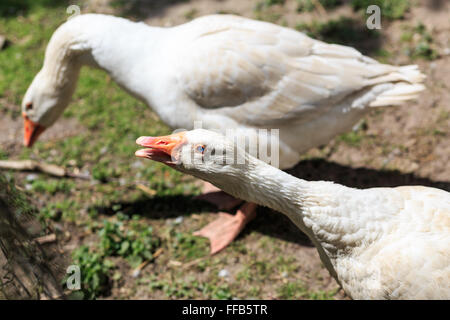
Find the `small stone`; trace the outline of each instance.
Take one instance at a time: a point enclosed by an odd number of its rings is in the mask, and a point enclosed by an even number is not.
[[[397,156],[401,155],[401,150],[399,148],[395,148],[391,153],[393,156]]]
[[[36,174],[29,174],[26,176],[26,180],[29,181],[33,181],[37,179],[38,177],[38,175]]]
[[[229,277],[229,271],[225,269],[223,269],[219,271],[218,276],[222,278]]]
[[[140,277],[138,276],[141,274],[141,270],[140,269],[137,269],[133,270],[131,276],[134,278]]]
[[[124,178],[120,178],[119,181],[120,186],[124,186],[126,183],[126,179]]]
[[[104,154],[108,151],[108,147],[106,146],[102,147],[100,150],[100,154]]]
[[[420,166],[419,165],[417,162],[412,162],[410,166],[409,170],[412,172],[416,171]]]
[[[174,221],[174,224],[180,224],[182,223],[184,219],[183,216],[181,216],[177,217]]]
[[[139,168],[143,167],[143,163],[140,161],[134,161],[131,165],[132,168]]]
[[[54,223],[53,226],[55,229],[55,231],[63,233],[61,232],[64,232],[64,227],[59,223]]]
[[[67,244],[69,245],[65,245],[63,248],[64,252],[72,252],[76,247],[77,249],[77,244]]]
[[[31,184],[26,184],[25,187],[25,189],[29,191],[29,190],[33,190],[31,189],[33,188]]]

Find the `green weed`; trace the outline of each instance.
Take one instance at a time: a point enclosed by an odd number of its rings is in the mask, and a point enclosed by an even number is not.
[[[382,17],[385,17],[391,19],[396,19],[403,18],[405,14],[411,6],[410,0],[352,0],[351,4],[354,10],[361,10],[365,13],[367,8],[371,5],[376,5],[381,8],[381,13]]]
[[[428,60],[434,60],[440,56],[435,48],[431,34],[427,29],[425,25],[420,23],[413,28],[407,28],[404,32],[401,37],[401,41],[406,43],[409,45],[405,50],[407,55],[414,59],[420,58]]]
[[[102,253],[107,256],[121,256],[128,260],[131,266],[135,268],[145,260],[153,260],[153,254],[160,245],[160,239],[154,236],[152,228],[139,223],[136,219],[130,222],[129,228],[126,228],[123,222],[113,222],[105,221],[103,228],[100,229],[98,233],[100,239],[99,248]]]
[[[297,0],[297,11],[302,12],[309,12],[314,10],[316,6],[315,5],[315,1],[313,0]],[[316,0],[326,9],[333,9],[342,4],[342,0]]]
[[[75,265],[79,266],[81,273],[81,277],[83,298],[88,299],[93,299],[107,292],[109,288],[110,277],[109,274],[114,265],[101,254],[90,249],[86,246],[81,246],[73,252],[73,261]]]

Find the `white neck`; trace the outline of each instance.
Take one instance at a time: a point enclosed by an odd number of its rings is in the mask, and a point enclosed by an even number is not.
[[[87,14],[71,19],[60,27],[54,34],[47,48],[44,66],[41,72],[51,80],[54,87],[62,90],[69,84],[76,84],[79,71],[82,65],[88,65],[105,70],[116,82],[134,96],[150,104],[149,99],[151,84],[152,61],[157,61],[153,56],[154,48],[158,46],[158,42],[164,29],[148,26],[142,23],[135,23],[125,19],[111,16],[91,14]]]
[[[363,243],[370,243],[371,239],[362,232],[356,232],[365,228],[370,218],[363,209],[365,204],[364,199],[361,195],[362,190],[353,189],[341,185],[323,181],[311,182],[297,178],[252,157],[250,163],[244,169],[245,175],[241,174],[220,175],[217,180],[208,180],[213,184],[236,197],[268,207],[285,214],[309,237],[318,249],[321,259],[333,276],[337,278],[333,265],[337,258]],[[346,206],[346,202],[354,201],[358,203],[352,203]],[[349,227],[349,217],[352,221]],[[352,237],[345,237],[348,233]]]

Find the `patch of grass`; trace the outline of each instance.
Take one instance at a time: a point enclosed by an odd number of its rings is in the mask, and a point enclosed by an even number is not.
[[[301,281],[297,281],[295,282],[289,282],[285,284],[282,285],[278,290],[278,297],[281,299],[296,299],[303,298],[307,295],[308,291],[307,289]]]
[[[353,128],[352,132],[347,132],[338,136],[337,140],[345,143],[350,146],[354,147],[358,147],[364,138],[366,137],[365,132],[368,128],[366,120],[365,119],[361,121]]]
[[[256,10],[260,10],[265,7],[268,7],[276,5],[283,5],[285,2],[285,0],[263,0],[259,2],[258,2],[256,6]]]
[[[247,265],[237,274],[236,278],[237,280],[254,281],[265,281],[271,278],[275,274],[277,273],[277,265],[275,261],[270,261],[265,259],[263,260],[254,260],[251,264]]]
[[[104,221],[103,229],[102,227],[98,233],[100,239],[99,246],[100,252],[107,256],[121,256],[128,260],[131,266],[135,268],[145,260],[153,260],[153,254],[160,245],[161,243],[159,239],[153,233],[152,227],[141,224],[137,221],[139,217],[135,217],[129,224],[127,229],[123,221],[115,222]]]
[[[0,33],[5,34],[11,43],[4,50],[0,51],[0,80],[0,97],[4,97],[12,105],[19,105],[28,85],[33,78],[35,73],[39,70],[43,60],[46,41],[59,23],[66,17],[64,11],[60,14],[58,14],[56,9],[46,9],[37,8],[26,17],[28,18],[4,17],[0,22]],[[5,110],[5,105],[1,108],[14,116],[20,116],[20,108],[14,109],[9,108]],[[57,14],[59,18],[48,19],[45,15],[50,13],[54,15]]]
[[[59,221],[62,218],[68,221],[75,222],[77,215],[77,210],[79,210],[79,206],[76,201],[70,200],[65,200],[55,203],[51,203],[40,209],[39,214],[39,218],[43,223],[47,220]]]
[[[433,43],[432,35],[427,29],[425,25],[419,22],[415,27],[411,28],[407,27],[401,36],[401,41],[406,43],[409,45],[405,50],[407,55],[414,59],[420,58],[428,60],[433,60],[439,57],[439,55]]]
[[[280,19],[282,15],[272,10],[271,7],[276,4],[283,4],[284,2],[285,1],[273,0],[264,0],[266,1],[261,1],[257,3],[254,9],[254,13],[255,19],[268,22],[275,23]]]
[[[447,133],[441,130],[437,129],[432,129],[432,135],[437,136],[446,136],[447,134]]]
[[[255,19],[268,22],[275,23],[281,18],[281,14],[270,11],[256,11],[255,14]]]
[[[351,132],[345,133],[338,136],[338,140],[343,142],[350,146],[354,147],[358,147],[360,144],[363,138],[363,137],[359,132],[355,132],[353,131]]]
[[[450,111],[442,110],[441,111],[438,116],[437,123],[445,122],[445,121],[450,119]]]
[[[213,284],[206,282],[203,283],[197,286],[197,288],[202,291],[202,294],[208,296],[210,300],[211,299],[222,300],[229,300],[232,298],[232,294],[228,284],[213,285]]]
[[[34,191],[42,193],[48,193],[53,195],[59,192],[67,194],[76,186],[72,181],[65,179],[50,179],[40,179],[34,180],[31,184],[33,192]]]
[[[361,10],[365,13],[368,6],[372,5],[376,5],[380,7],[382,16],[391,19],[396,19],[403,18],[405,14],[411,6],[410,0],[352,0],[351,4],[354,10]]]
[[[279,287],[278,292],[278,297],[281,299],[303,299],[324,300],[331,300],[336,293],[336,291],[319,291],[315,292],[310,290],[299,280],[296,281],[290,282],[284,284]]]
[[[198,12],[198,10],[194,8],[191,9],[184,14],[184,18],[189,21],[193,19],[197,16]]]
[[[316,6],[314,0],[297,0],[297,11],[302,12],[310,12],[314,10]],[[326,9],[333,9],[342,4],[342,0],[316,0]]]
[[[134,269],[145,260],[153,260],[153,254],[162,242],[154,235],[151,227],[139,223],[138,217],[133,217],[130,222],[126,215],[119,215],[121,221],[104,221],[102,226],[98,231],[99,240],[90,250],[87,246],[83,246],[73,252],[73,263],[79,266],[82,274],[83,292],[84,298],[93,299],[106,293],[111,285],[109,281],[121,279],[118,272],[111,276],[111,271],[115,265],[107,258],[113,256],[120,256],[127,260]]]
[[[169,298],[186,299],[194,299],[199,293],[206,299],[228,300],[232,298],[232,294],[228,284],[224,283],[201,282],[189,276],[187,279],[180,279],[178,278],[173,281],[169,281],[165,279],[159,279],[155,276],[151,276],[150,279],[149,287],[151,291],[160,290]]]
[[[171,237],[172,241],[171,245],[173,252],[174,258],[182,262],[185,262],[204,257],[208,255],[208,240],[204,238],[194,236],[188,233],[185,233],[172,231],[173,235]]]
[[[68,5],[69,1],[67,0],[2,0],[0,3],[0,16],[11,16],[25,13],[34,8],[39,7],[52,7]]]
[[[338,291],[339,290],[334,290],[326,291],[320,290],[318,291],[309,293],[308,298],[314,300],[331,300],[335,296]]]
[[[149,289],[152,291],[158,290],[163,291],[165,295],[169,298],[174,298],[181,299],[179,298],[191,299],[195,297],[191,282],[180,280],[178,279],[172,282],[165,280],[159,280],[153,277],[149,285]]]
[[[4,160],[8,158],[8,156],[6,152],[1,149],[0,150],[0,160]]]
[[[389,62],[390,57],[391,59],[392,53],[382,48],[381,48],[374,52],[374,55],[379,62],[388,64]]]
[[[80,268],[81,276],[83,298],[88,299],[93,299],[106,293],[109,289],[110,271],[114,266],[112,262],[108,260],[101,254],[90,249],[86,246],[81,246],[73,252],[73,262]]]
[[[108,166],[108,165],[107,161],[100,161],[99,163],[95,165],[92,169],[92,177],[97,180],[104,183],[108,182],[111,178],[117,177],[121,174],[118,173],[116,168]]]

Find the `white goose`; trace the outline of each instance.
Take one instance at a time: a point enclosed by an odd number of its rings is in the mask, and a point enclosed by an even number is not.
[[[193,129],[195,121],[201,121],[203,129],[235,129],[237,133],[255,134],[258,129],[280,129],[279,168],[285,169],[297,164],[302,153],[309,149],[326,143],[337,134],[350,130],[371,107],[393,105],[415,98],[424,87],[421,83],[424,77],[415,66],[398,67],[379,63],[352,48],[314,40],[299,32],[269,23],[228,15],[206,16],[173,28],[158,28],[107,15],[87,14],[70,19],[56,30],[47,47],[44,64],[25,94],[22,105],[25,122],[25,145],[31,146],[42,132],[56,121],[68,104],[75,89],[80,68],[87,65],[103,69],[119,84],[130,93],[150,106],[164,122],[174,129],[178,128]],[[240,208],[236,216],[221,214],[220,218],[196,234],[210,237],[212,254],[230,243],[255,213],[255,206],[246,204]],[[226,208],[226,200],[208,198]]]
[[[225,191],[239,198],[269,207],[287,215],[314,243],[324,264],[348,295],[355,299],[450,299],[450,193],[438,189],[419,186],[409,186],[390,188],[355,189],[325,181],[311,182],[296,178],[251,156],[220,134],[205,130],[199,129],[162,137],[142,137],[137,140],[138,144],[147,148],[136,151],[136,156],[155,160],[169,165],[178,170],[208,181]],[[246,163],[238,164],[234,161],[229,162],[227,156],[241,152]]]

